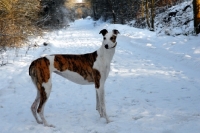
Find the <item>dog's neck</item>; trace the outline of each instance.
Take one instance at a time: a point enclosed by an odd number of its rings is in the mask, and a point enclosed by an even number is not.
[[[111,61],[114,55],[115,51],[115,47],[110,49],[106,49],[103,44],[97,51],[98,57],[99,55],[101,59],[102,57],[102,59],[107,65],[110,64]]]

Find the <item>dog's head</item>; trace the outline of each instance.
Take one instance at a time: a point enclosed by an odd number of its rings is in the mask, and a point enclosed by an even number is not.
[[[113,32],[109,32],[105,29],[104,29],[102,30],[101,30],[99,34],[102,34],[103,36],[103,44],[105,48],[106,49],[110,49],[115,48],[117,44],[116,40],[117,36],[119,33],[119,31],[115,29],[113,30],[111,31]]]

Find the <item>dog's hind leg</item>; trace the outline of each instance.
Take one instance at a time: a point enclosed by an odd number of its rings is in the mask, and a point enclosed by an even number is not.
[[[40,95],[39,91],[37,91],[37,95],[35,100],[32,105],[31,108],[32,113],[35,118],[37,122],[37,123],[42,124],[44,123],[40,120],[39,119],[37,115],[37,108],[40,101]]]
[[[50,94],[52,86],[51,81],[51,79],[48,79],[50,80],[46,83],[43,83],[42,86],[42,88],[40,92],[40,101],[37,111],[43,122],[44,126],[52,127],[56,127],[54,126],[50,124],[49,125],[44,116],[44,108]]]

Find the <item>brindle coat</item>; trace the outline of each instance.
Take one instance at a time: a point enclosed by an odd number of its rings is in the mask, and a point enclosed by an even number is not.
[[[52,71],[76,83],[83,84],[95,84],[96,92],[97,92],[96,96],[97,106],[96,108],[99,112],[101,117],[105,117],[108,123],[109,120],[106,114],[105,104],[104,97],[104,84],[109,72],[110,68],[110,63],[114,54],[115,48],[117,44],[116,39],[118,32],[117,30],[113,30],[113,32],[109,34],[106,29],[100,31],[104,38],[102,45],[100,49],[92,53],[77,55],[62,54],[50,55],[43,57],[37,59],[32,62],[29,68],[29,75],[31,76],[32,80],[35,85],[37,89],[37,94],[36,98],[31,107],[32,112],[36,120],[39,124],[43,124],[46,126],[54,126],[48,124],[44,117],[43,113],[45,104],[50,94],[52,85],[51,84],[51,77]],[[41,122],[38,118],[37,112],[42,120]]]

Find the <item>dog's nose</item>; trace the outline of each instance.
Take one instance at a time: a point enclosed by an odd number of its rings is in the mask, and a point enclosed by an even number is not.
[[[108,49],[108,44],[107,45],[106,43],[105,48]]]

